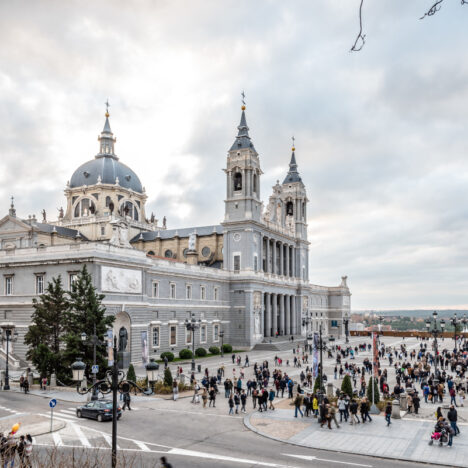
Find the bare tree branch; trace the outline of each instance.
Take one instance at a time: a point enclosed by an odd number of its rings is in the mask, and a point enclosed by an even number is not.
[[[441,4],[442,4],[444,0],[437,0],[425,14],[420,18],[421,20],[425,18],[427,16],[432,16],[436,13],[441,9]],[[462,5],[463,3],[466,0],[462,0]]]
[[[364,0],[361,0],[359,11],[359,16],[360,30],[357,36],[354,44],[350,50],[351,51],[360,51],[363,47],[365,43],[365,39],[366,35],[364,34],[363,36],[362,17],[362,9]],[[439,0],[442,1],[444,0]]]

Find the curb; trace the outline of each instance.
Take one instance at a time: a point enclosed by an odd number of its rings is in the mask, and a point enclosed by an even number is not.
[[[317,447],[313,447],[298,443],[281,439],[280,438],[264,434],[250,423],[250,417],[255,413],[250,413],[243,418],[243,422],[245,427],[259,435],[266,438],[287,444],[314,450],[321,450],[332,453],[339,453],[356,455],[378,459],[405,461],[429,465],[447,466],[447,464],[431,460],[431,461],[416,460],[406,457],[398,457],[400,458],[392,457],[361,453],[362,452],[343,450],[334,450],[329,448]],[[451,466],[459,468],[466,468],[466,464],[452,464]]]

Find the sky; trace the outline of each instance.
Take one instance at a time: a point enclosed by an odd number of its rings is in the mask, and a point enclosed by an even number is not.
[[[58,1],[26,2],[0,2],[0,207],[6,215],[12,195],[20,217],[46,210],[51,220],[65,204],[63,191],[74,170],[98,152],[97,136],[103,128],[106,98],[110,103],[110,119],[119,158],[139,175],[148,195],[147,212],[167,219],[169,228],[218,224],[224,219],[225,159],[236,134],[240,116],[241,92],[245,90],[247,123],[262,166],[262,197],[266,204],[274,183],[286,175],[294,134],[297,162],[309,196],[308,227],[310,246],[310,281],[335,287],[347,275],[354,309],[372,309],[468,307],[468,5],[462,6],[458,0],[446,0],[436,15],[419,20],[432,4],[431,0],[364,0],[363,21],[366,44],[359,53],[349,52],[359,29],[359,0],[251,1],[246,0]]]

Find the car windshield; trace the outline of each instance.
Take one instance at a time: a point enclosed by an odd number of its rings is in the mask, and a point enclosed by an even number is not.
[[[100,404],[101,408],[110,409],[112,409],[112,403],[110,402],[101,402]]]

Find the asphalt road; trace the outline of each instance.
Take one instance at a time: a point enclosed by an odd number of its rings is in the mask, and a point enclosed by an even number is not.
[[[177,402],[153,399],[133,402],[134,411],[126,411],[118,424],[119,453],[127,459],[121,466],[146,467],[158,466],[158,459],[165,455],[174,468],[191,467],[232,467],[236,466],[305,467],[366,467],[373,468],[416,467],[420,464],[304,448],[268,439],[251,432],[244,426],[242,416],[228,416],[223,394],[218,400],[218,406],[223,410],[203,409],[198,405],[190,405],[189,401],[182,399]],[[110,438],[112,431],[112,423],[75,418],[74,411],[77,405],[59,401],[55,413],[57,417],[67,421],[67,427],[56,433],[39,436],[35,439],[35,453],[46,459],[52,456],[69,456],[73,450],[75,457],[95,457],[99,466],[107,467],[110,460]],[[12,392],[0,392],[0,418],[14,411],[35,414],[49,414],[48,399]],[[49,466],[67,466],[66,462],[61,464],[56,457]]]

